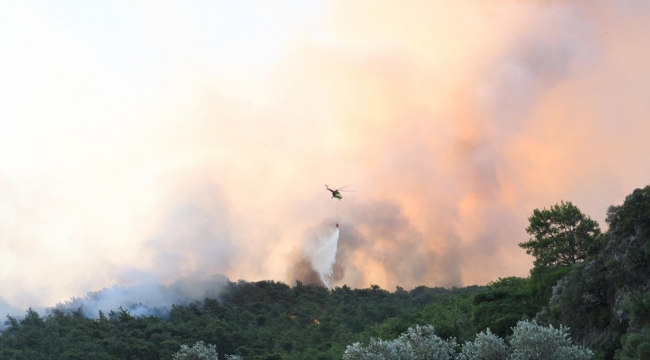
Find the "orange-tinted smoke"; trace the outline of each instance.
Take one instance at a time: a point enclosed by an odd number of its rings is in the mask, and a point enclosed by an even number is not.
[[[642,140],[645,104],[635,92],[645,83],[614,71],[624,60],[622,42],[643,42],[638,36],[621,36],[645,26],[639,14],[608,12],[583,4],[501,2],[488,4],[456,4],[443,9],[426,2],[414,8],[368,4],[339,4],[331,9],[327,36],[302,43],[272,77],[275,87],[267,108],[222,113],[223,107],[211,106],[215,120],[221,115],[238,125],[214,125],[214,134],[225,131],[236,139],[224,146],[223,171],[217,176],[243,220],[233,232],[246,231],[241,258],[230,268],[231,276],[247,278],[280,277],[291,283],[285,274],[297,260],[290,254],[299,246],[305,229],[336,213],[322,185],[339,186],[351,184],[358,192],[346,195],[339,207],[345,224],[341,231],[340,284],[394,286],[483,284],[502,276],[525,276],[533,262],[516,244],[526,240],[526,220],[534,208],[547,207],[563,199],[573,201],[592,217],[601,221],[606,207],[647,180],[641,166],[628,174],[621,165],[610,172],[604,164],[633,164],[615,146],[648,148]],[[631,94],[630,107],[617,109],[613,100],[606,84],[616,78],[622,92]],[[595,105],[615,115],[608,119],[587,109]],[[394,210],[388,217],[372,217],[384,207]],[[618,134],[600,128],[625,124]],[[602,139],[611,144],[606,150],[600,146]],[[623,25],[628,16],[636,26]],[[400,225],[391,226],[391,219],[400,219]]]
[[[20,234],[1,244],[11,250],[12,271],[4,269],[3,284],[25,284],[4,297],[11,301],[53,298],[38,293],[80,293],[116,283],[131,284],[148,277],[167,284],[183,276],[207,276],[220,271],[234,280],[274,279],[293,283],[295,277],[310,277],[297,255],[307,230],[324,222],[341,223],[339,251],[332,284],[365,287],[376,283],[384,288],[483,284],[502,276],[526,276],[533,262],[516,244],[529,239],[524,230],[531,211],[568,199],[602,224],[607,206],[619,203],[635,188],[647,185],[650,174],[645,155],[650,153],[649,129],[650,55],[644,35],[650,31],[649,6],[636,2],[420,2],[405,6],[403,2],[344,1],[325,4],[317,21],[291,26],[291,43],[274,46],[252,42],[238,55],[251,61],[234,62],[227,49],[202,47],[200,36],[173,22],[155,25],[157,16],[143,17],[154,46],[163,50],[149,76],[156,85],[156,93],[143,93],[128,80],[132,74],[115,70],[124,91],[102,103],[102,96],[93,99],[106,111],[86,113],[81,101],[90,88],[103,96],[105,78],[90,81],[85,71],[69,82],[57,81],[35,94],[58,94],[47,104],[33,103],[46,120],[53,112],[66,119],[78,112],[100,124],[47,121],[49,131],[38,134],[33,145],[16,140],[16,166],[46,158],[32,169],[39,176],[6,177],[0,174],[0,193],[13,204],[6,211],[18,219],[2,229],[0,235]],[[344,194],[342,202],[331,199],[324,186],[348,186],[357,192]],[[66,275],[55,280],[32,264],[43,264]],[[176,10],[157,15],[182,22]],[[87,74],[104,74],[100,65],[88,67]],[[282,56],[263,56],[262,50],[270,47]],[[69,256],[77,267],[53,254]],[[66,84],[65,92],[54,85]]]

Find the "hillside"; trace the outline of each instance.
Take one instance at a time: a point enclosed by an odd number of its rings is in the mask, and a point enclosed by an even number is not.
[[[225,354],[236,354],[245,359],[341,359],[348,345],[359,342],[357,350],[372,341],[396,339],[416,325],[433,325],[435,335],[460,349],[461,345],[474,340],[479,333],[489,328],[494,335],[511,342],[517,340],[512,328],[522,328],[520,320],[535,320],[540,326],[569,327],[572,339],[593,350],[595,359],[649,359],[650,352],[650,185],[629,194],[621,205],[609,207],[607,221],[608,229],[602,234],[598,225],[569,202],[562,202],[547,209],[533,211],[527,231],[532,237],[519,245],[535,257],[535,262],[529,278],[501,278],[483,287],[475,286],[454,289],[420,287],[407,291],[399,287],[393,293],[375,285],[365,289],[355,289],[345,286],[332,289],[298,282],[293,286],[273,281],[233,282],[221,277],[218,291],[203,289],[207,297],[201,301],[172,305],[171,309],[148,307],[146,313],[158,315],[137,316],[147,304],[134,304],[128,309],[120,308],[106,314],[100,311],[94,319],[80,299],[51,309],[45,317],[30,309],[22,319],[7,317],[7,327],[0,335],[0,358],[6,359],[169,359],[182,345],[203,341],[209,344],[216,344],[220,359]]]
[[[30,309],[23,320],[8,318],[8,327],[0,337],[0,354],[3,359],[85,359],[92,354],[92,359],[168,359],[182,345],[201,340],[207,343],[218,344],[220,353],[238,354],[248,358],[258,355],[279,354],[283,359],[336,358],[340,359],[347,345],[357,341],[367,341],[370,336],[394,337],[412,325],[419,323],[433,323],[449,337],[472,338],[471,321],[472,297],[485,289],[478,287],[451,289],[419,287],[410,291],[399,290],[391,293],[376,286],[366,289],[336,288],[331,291],[319,286],[308,286],[298,283],[292,287],[282,283],[270,281],[252,282],[230,282],[219,299],[210,299],[187,305],[174,305],[166,318],[151,316],[132,316],[128,309],[119,309],[92,319],[84,316],[82,308],[76,310],[52,309],[49,315],[42,317]]]

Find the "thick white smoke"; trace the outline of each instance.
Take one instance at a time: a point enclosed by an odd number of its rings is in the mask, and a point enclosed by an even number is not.
[[[204,300],[206,298],[217,298],[228,287],[229,279],[221,275],[215,275],[205,279],[180,279],[167,286],[159,284],[153,279],[133,286],[114,286],[94,292],[89,292],[86,296],[72,299],[56,306],[55,309],[66,311],[75,311],[80,309],[85,316],[98,319],[100,310],[105,314],[122,308],[129,311],[130,315],[139,316],[153,315],[166,317],[174,304],[186,304]]]
[[[315,230],[311,237],[306,242],[303,247],[303,251],[309,260],[313,269],[317,272],[322,283],[330,290],[329,278],[332,274],[334,265],[336,258],[339,236],[339,228],[324,228],[322,227]]]

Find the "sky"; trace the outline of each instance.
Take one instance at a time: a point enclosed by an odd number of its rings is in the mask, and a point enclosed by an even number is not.
[[[570,200],[605,229],[606,208],[622,203],[627,194],[650,183],[650,46],[650,3],[632,0],[602,1],[254,1],[238,1],[92,1],[8,1],[0,3],[0,287],[0,311],[50,305],[103,288],[171,284],[179,279],[203,279],[220,273],[233,280],[313,281],[314,269],[305,256],[316,235],[340,222],[338,246],[330,285],[383,288],[485,284],[504,276],[527,276],[533,261],[517,244],[529,240],[525,230],[532,211]],[[340,201],[332,200],[324,185],[353,189]]]

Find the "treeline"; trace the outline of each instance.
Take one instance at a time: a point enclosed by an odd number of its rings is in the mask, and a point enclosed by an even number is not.
[[[71,311],[52,309],[50,314],[42,316],[30,309],[21,321],[8,316],[6,323],[8,327],[0,334],[0,359],[169,359],[184,344],[192,344],[198,341],[216,345],[220,354],[239,355],[246,359],[262,358],[295,359],[341,359],[347,345],[360,341],[368,341],[371,336],[395,336],[414,324],[433,321],[450,336],[470,338],[472,334],[471,311],[473,294],[483,289],[479,287],[454,289],[419,287],[410,291],[400,290],[391,293],[377,286],[366,289],[352,289],[346,286],[336,288],[330,291],[323,287],[298,283],[292,287],[280,282],[267,281],[253,282],[241,281],[229,284],[219,299],[206,299],[201,302],[183,306],[174,305],[167,319],[153,316],[133,317],[126,308],[99,315],[99,320],[84,317],[82,309]]]
[[[346,286],[333,289],[298,283],[292,287],[279,282],[229,282],[218,299],[208,298],[201,302],[173,307],[168,317],[133,317],[127,309],[119,309],[92,319],[85,317],[82,310],[53,309],[44,318],[30,309],[23,319],[7,318],[7,329],[0,334],[0,359],[169,359],[184,346],[200,341],[216,345],[215,350],[221,360],[228,354],[247,359],[341,359],[349,346],[356,346],[345,356],[361,356],[383,342],[387,351],[400,346],[414,346],[406,340],[418,325],[431,325],[427,341],[450,344],[449,353],[464,359],[481,344],[506,349],[493,359],[536,359],[535,354],[528,356],[524,350],[531,347],[524,342],[545,334],[559,339],[566,330],[574,341],[593,350],[593,359],[650,359],[650,186],[628,195],[622,205],[609,207],[607,218],[608,230],[603,233],[598,225],[570,202],[562,202],[547,209],[534,210],[527,229],[531,239],[518,244],[535,258],[529,278],[501,278],[483,287],[475,286],[451,289],[419,287],[409,291],[398,288],[393,293],[374,285],[367,289],[352,289]],[[528,338],[516,331],[529,332]],[[561,328],[562,334],[552,332]]]

